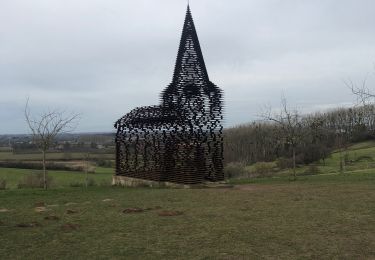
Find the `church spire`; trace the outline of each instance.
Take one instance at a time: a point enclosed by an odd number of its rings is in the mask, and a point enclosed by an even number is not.
[[[182,81],[193,80],[198,79],[203,81],[208,82],[209,80],[198,38],[194,24],[190,8],[189,3],[188,3],[186,15],[183,29],[178,52],[173,78],[173,82],[177,83]]]

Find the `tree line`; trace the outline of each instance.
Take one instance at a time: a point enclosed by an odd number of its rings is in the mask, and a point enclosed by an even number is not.
[[[231,128],[226,130],[224,140],[225,162],[239,162],[249,165],[261,161],[266,162],[278,160],[281,166],[293,168],[293,163],[302,164],[308,164],[315,161],[321,160],[325,160],[332,150],[344,151],[349,143],[362,141],[375,138],[375,105],[365,105],[346,108],[339,108],[323,112],[319,112],[305,115],[301,115],[299,111],[289,109],[287,105],[286,100],[282,100],[282,110],[278,113],[272,113],[269,111],[261,115],[262,120]]]

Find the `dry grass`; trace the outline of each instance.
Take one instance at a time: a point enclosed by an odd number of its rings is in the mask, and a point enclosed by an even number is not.
[[[129,189],[96,187],[88,189],[67,188],[47,191],[33,190],[9,190],[0,192],[0,207],[9,210],[0,214],[0,254],[3,259],[26,258],[32,259],[41,257],[69,259],[86,258],[135,259],[237,259],[241,258],[302,259],[306,258],[327,259],[362,259],[375,257],[375,174],[364,178],[356,176],[344,180],[332,175],[327,181],[320,177],[316,180],[308,179],[295,182],[254,184],[228,189],[204,189],[184,190],[162,189]],[[35,205],[42,203],[49,211],[38,213],[34,211]],[[142,209],[135,214],[123,214],[124,209]],[[161,212],[174,213],[179,216],[159,217]],[[16,224],[24,224],[30,228],[18,228]],[[79,213],[67,214],[68,209]],[[55,216],[54,221],[48,220],[49,216]],[[29,223],[40,223],[31,228]]]

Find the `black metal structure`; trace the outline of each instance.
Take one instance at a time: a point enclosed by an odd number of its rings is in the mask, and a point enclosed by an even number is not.
[[[222,93],[220,89],[209,80],[199,42],[189,6],[188,7],[173,76],[172,83],[161,93],[161,105],[136,108],[114,123],[117,129],[116,140],[116,175],[156,181],[165,181],[184,184],[197,184],[207,181],[219,181],[224,180],[223,167],[223,158]]]

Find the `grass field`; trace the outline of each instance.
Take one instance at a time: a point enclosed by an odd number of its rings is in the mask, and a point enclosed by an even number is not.
[[[73,170],[66,171],[58,170],[49,170],[47,166],[48,174],[53,180],[53,188],[59,188],[74,185],[84,184],[86,181],[86,176],[84,172],[80,171],[74,171],[78,166],[83,169],[86,167],[86,163],[85,159],[88,153],[80,153],[76,152],[70,153],[62,153],[53,152],[47,154],[47,163],[52,163],[57,166],[62,165],[68,168],[73,168]],[[88,178],[94,181],[97,185],[110,185],[114,169],[101,167],[97,167],[95,161],[97,159],[107,161],[113,161],[114,157],[114,154],[99,153],[90,153],[89,156],[90,161],[89,164],[89,172],[93,171],[96,173],[89,173]],[[12,189],[16,188],[19,183],[25,176],[40,173],[42,170],[11,168],[4,168],[0,167],[0,180],[6,180],[7,184],[7,188]],[[37,153],[21,154],[14,154],[11,152],[0,151],[0,161],[18,162],[20,164],[15,167],[22,167],[22,163],[40,163],[40,167],[42,167],[41,162],[41,154]]]
[[[131,189],[106,187],[76,188],[63,188],[46,191],[40,190],[14,190],[0,191],[0,254],[3,259],[26,258],[30,259],[47,258],[78,259],[83,258],[124,259],[218,259],[263,258],[298,259],[306,258],[329,259],[335,258],[346,259],[375,258],[375,175],[363,173],[347,174],[345,178],[339,175],[327,175],[313,180],[316,176],[305,177],[296,182],[273,183],[270,179],[265,179],[260,184],[242,185],[227,189],[199,189],[185,190],[163,189]],[[141,208],[143,212],[126,214],[122,212],[129,208]],[[164,211],[178,211],[176,216],[162,216]],[[36,206],[45,205],[45,211],[36,212]],[[49,216],[55,220],[45,220]]]
[[[272,178],[234,179],[230,181],[235,187],[223,189],[142,189],[109,187],[113,169],[97,167],[96,173],[88,175],[99,185],[91,187],[70,187],[75,183],[85,183],[85,174],[81,172],[48,171],[55,184],[50,190],[32,189],[17,189],[17,185],[23,177],[37,171],[33,170],[0,168],[0,179],[6,179],[10,189],[0,191],[0,259],[38,259],[43,258],[74,259],[100,258],[105,259],[292,259],[375,259],[375,170],[370,163],[375,156],[374,143],[368,142],[349,147],[348,154],[351,164],[347,172],[342,174],[338,173],[339,155],[334,152],[325,165],[317,163],[321,174],[299,176],[297,181],[289,181],[288,170]],[[309,167],[299,167],[299,173],[304,173]]]
[[[52,182],[53,188],[58,188],[67,187],[74,184],[84,184],[86,180],[86,175],[84,172],[72,171],[48,171],[48,175],[52,177]],[[18,184],[23,178],[23,177],[29,174],[35,174],[42,171],[35,170],[25,169],[0,168],[0,179],[5,179],[7,182],[7,188],[12,189],[16,189]],[[112,178],[113,173],[114,175],[114,170],[110,168],[96,167],[95,174],[88,174],[88,178],[93,179],[97,185],[110,185]]]

